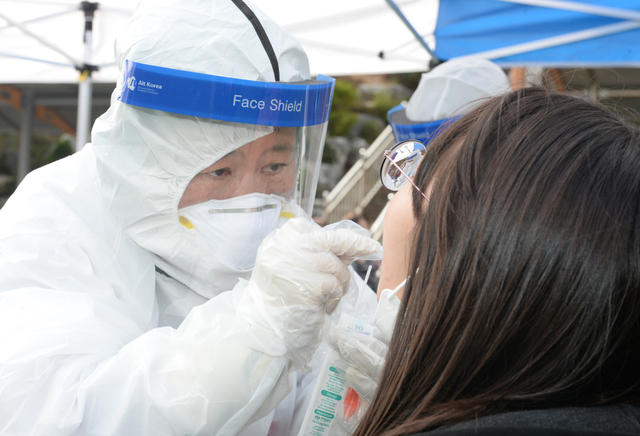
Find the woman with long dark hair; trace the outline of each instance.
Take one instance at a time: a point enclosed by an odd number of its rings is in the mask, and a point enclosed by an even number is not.
[[[640,132],[596,102],[539,88],[526,88],[489,100],[453,124],[430,144],[413,181],[429,200],[410,184],[402,189],[386,214],[382,283],[393,275],[385,262],[398,247],[387,250],[387,237],[397,220],[414,220],[415,226],[407,263],[399,274],[409,276],[378,391],[354,435],[406,435],[433,431],[493,428],[546,429],[640,435],[640,236]]]

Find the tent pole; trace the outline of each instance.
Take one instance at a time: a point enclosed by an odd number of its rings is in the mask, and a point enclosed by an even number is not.
[[[30,171],[30,164],[32,140],[32,131],[35,102],[35,92],[33,88],[29,88],[25,90],[23,97],[23,109],[20,132],[20,140],[18,156],[18,161],[16,179],[16,186],[20,183]]]
[[[572,43],[628,31],[640,28],[640,22],[630,21],[621,21],[615,23],[577,31],[561,35],[544,38],[514,45],[497,48],[462,56],[457,56],[456,59],[469,58],[471,59],[476,58],[495,60],[504,57],[512,56],[543,49]]]
[[[640,21],[640,12],[629,8],[617,8],[604,6],[592,5],[576,1],[548,0],[497,0],[508,3],[512,3],[539,7],[544,8],[552,8],[566,11],[570,11],[588,14],[621,19],[626,20]]]
[[[432,58],[432,62],[436,64],[440,62],[433,51],[429,47],[422,37],[411,24],[398,7],[393,0],[385,0],[403,22],[408,28],[418,41],[425,49]]]
[[[84,49],[83,64],[79,81],[78,98],[76,147],[76,151],[81,150],[90,139],[91,106],[92,94],[92,82],[91,73],[97,69],[91,62],[92,46],[92,28],[95,10],[98,8],[98,3],[82,1],[80,7],[85,13],[84,44]]]
[[[78,105],[76,139],[76,151],[80,151],[89,140],[91,110],[92,88],[92,82],[89,74],[83,81],[79,83]]]

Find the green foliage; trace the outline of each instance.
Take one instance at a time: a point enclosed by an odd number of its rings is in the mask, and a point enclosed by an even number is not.
[[[334,148],[328,141],[325,141],[321,162],[331,164],[335,162],[337,158],[335,149]]]
[[[68,156],[72,155],[74,152],[71,142],[67,139],[59,139],[49,147],[50,152],[44,156],[43,161],[43,165],[45,165]]]
[[[15,180],[15,163],[17,159],[17,153],[19,137],[17,134],[8,134],[6,135],[0,135],[0,208],[3,199],[10,196],[14,191],[16,187]]]
[[[351,109],[358,103],[358,91],[355,85],[351,81],[337,80],[335,87],[332,105],[332,110]]]
[[[30,168],[32,170],[70,155],[74,152],[71,142],[67,139],[62,139],[57,135],[36,135],[32,136]],[[5,135],[0,135],[0,197],[7,197],[12,194],[15,189],[16,168],[19,149],[20,139],[19,134],[9,134]]]
[[[374,121],[367,121],[363,123],[360,129],[360,137],[364,139],[368,144],[372,144],[378,136],[379,136],[383,129],[379,124]]]
[[[375,96],[373,104],[375,109],[374,114],[378,116],[382,119],[386,121],[387,119],[387,112],[392,108],[396,106],[401,103],[402,99],[394,98],[389,92],[382,92]]]
[[[52,136],[48,135],[40,135],[36,134],[32,136],[31,148],[31,152],[30,169],[32,170],[40,167],[44,165],[44,161],[45,157],[49,154],[49,149],[52,143],[57,140],[57,137]]]
[[[10,196],[14,192],[16,187],[15,184],[15,179],[8,179],[8,176],[4,175],[5,174],[0,174],[0,198],[5,198]]]
[[[17,146],[13,145],[18,141],[18,135],[0,135],[0,174],[8,175],[12,175],[12,170],[9,168],[8,163],[7,155],[11,150],[15,150],[17,153]]]
[[[412,92],[416,90],[420,80],[423,73],[419,72],[413,73],[406,73],[396,74],[389,76],[390,80],[394,82],[405,86],[411,90]]]
[[[336,82],[331,110],[329,119],[328,132],[328,136],[347,136],[357,119],[357,114],[353,110],[358,102],[358,91],[353,82],[338,80]]]
[[[348,136],[350,132],[358,117],[356,113],[348,110],[337,110],[331,112],[329,119],[328,136]]]

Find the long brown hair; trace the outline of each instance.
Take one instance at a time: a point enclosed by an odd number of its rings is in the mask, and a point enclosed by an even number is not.
[[[419,222],[405,293],[377,394],[355,434],[359,436],[411,434],[478,417],[510,411],[567,406],[588,406],[638,400],[640,388],[640,133],[598,103],[540,88],[527,88],[489,100],[453,124],[433,141],[418,171],[415,182],[424,189],[433,178],[430,204],[423,208],[419,192],[414,197],[414,210]]]

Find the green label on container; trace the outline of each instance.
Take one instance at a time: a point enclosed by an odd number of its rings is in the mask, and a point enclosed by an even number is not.
[[[328,369],[331,369],[329,370],[336,373],[340,373],[339,372],[334,366],[332,366]]]
[[[320,416],[330,419],[334,419],[334,415],[323,411],[318,409],[317,409],[313,412]]]
[[[340,401],[342,397],[341,396],[331,392],[324,390],[322,390],[321,393],[324,396],[332,399],[338,401]]]

